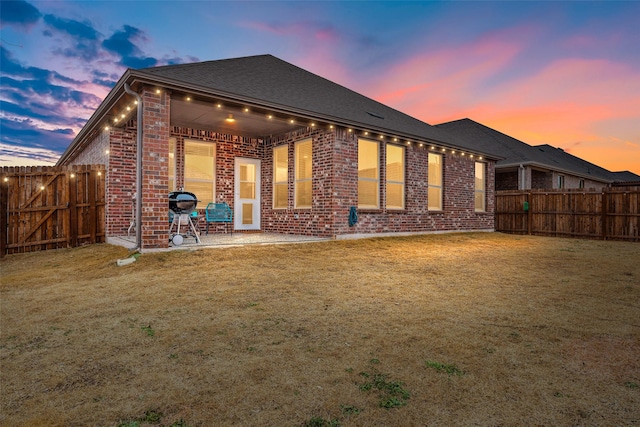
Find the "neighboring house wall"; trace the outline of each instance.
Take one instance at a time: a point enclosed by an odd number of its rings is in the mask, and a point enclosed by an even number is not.
[[[495,186],[497,191],[510,190],[518,190],[518,171],[502,172],[496,171],[496,182]]]
[[[564,189],[580,189],[580,181],[583,181],[583,189],[588,190],[593,190],[600,191],[608,186],[607,184],[600,182],[582,178],[572,175],[565,175],[564,181],[565,185]]]
[[[553,173],[536,170],[531,170],[531,189],[553,189]]]

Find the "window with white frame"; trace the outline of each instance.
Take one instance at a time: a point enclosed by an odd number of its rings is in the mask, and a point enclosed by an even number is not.
[[[214,201],[215,183],[215,144],[200,141],[184,139],[184,190],[195,194],[201,205],[205,206],[209,203]]]
[[[565,185],[565,177],[562,175],[558,175],[557,180],[557,188],[559,189],[563,189]]]
[[[379,209],[379,146],[378,142],[360,139],[358,141],[358,207],[362,209]]]
[[[475,212],[484,212],[486,209],[486,196],[486,182],[485,163],[479,162],[475,162]]]
[[[295,188],[294,192],[295,200],[294,199],[295,208],[312,208],[312,139],[307,139],[295,143]]]
[[[443,210],[443,158],[442,154],[430,153],[428,155],[428,210]]]
[[[273,208],[276,209],[288,208],[288,145],[283,145],[273,149]]]
[[[405,166],[405,148],[397,145],[387,144],[386,149],[386,209],[404,209]]]
[[[176,137],[169,138],[168,176],[168,187],[169,191],[175,191],[176,189],[176,139]]]

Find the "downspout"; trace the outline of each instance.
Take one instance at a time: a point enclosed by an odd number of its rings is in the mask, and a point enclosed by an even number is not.
[[[142,110],[143,105],[141,96],[136,92],[131,89],[128,83],[125,83],[124,88],[125,92],[135,97],[137,101],[137,117],[136,156],[136,210],[135,208],[136,215],[135,219],[136,229],[136,247],[133,249],[141,249],[142,243],[142,214],[141,212],[142,204],[141,200],[142,196],[142,133],[143,129],[142,120]]]

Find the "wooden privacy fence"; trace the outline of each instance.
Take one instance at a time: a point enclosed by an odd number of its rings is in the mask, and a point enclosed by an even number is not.
[[[640,187],[607,188],[601,192],[532,190],[496,192],[495,227],[497,231],[512,233],[619,240],[640,241]]]
[[[64,167],[0,167],[0,257],[7,254],[78,246],[92,243],[105,242],[105,171],[103,165],[79,165]]]

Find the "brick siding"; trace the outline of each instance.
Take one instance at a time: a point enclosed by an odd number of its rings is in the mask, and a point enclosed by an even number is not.
[[[169,137],[176,137],[176,187],[183,186],[183,171],[184,139],[208,141],[216,146],[215,198],[234,207],[234,163],[236,156],[261,160],[261,230],[267,232],[334,237],[354,233],[420,232],[466,230],[493,230],[494,224],[495,162],[486,161],[486,212],[474,212],[474,187],[475,161],[468,156],[447,153],[443,155],[444,178],[443,193],[443,211],[437,212],[427,210],[428,146],[405,145],[405,209],[388,211],[385,207],[385,169],[386,143],[380,142],[380,210],[358,210],[358,223],[351,228],[348,223],[349,209],[358,203],[358,141],[356,135],[342,128],[333,129],[303,128],[278,136],[259,139],[217,133],[209,130],[169,127],[171,93],[164,91],[158,95],[152,87],[142,87],[143,120],[142,244],[143,248],[162,248],[168,246],[167,200],[168,186]],[[136,141],[136,122],[132,120],[123,128],[114,128],[97,136],[75,160],[104,158],[107,165],[107,237],[125,235],[132,219],[135,189]],[[312,207],[308,209],[294,209],[294,142],[312,138]],[[273,147],[288,146],[288,205],[286,209],[273,209]],[[210,225],[210,232],[225,232],[226,226]],[[105,158],[106,146],[110,154]],[[201,211],[206,207],[198,206]]]

